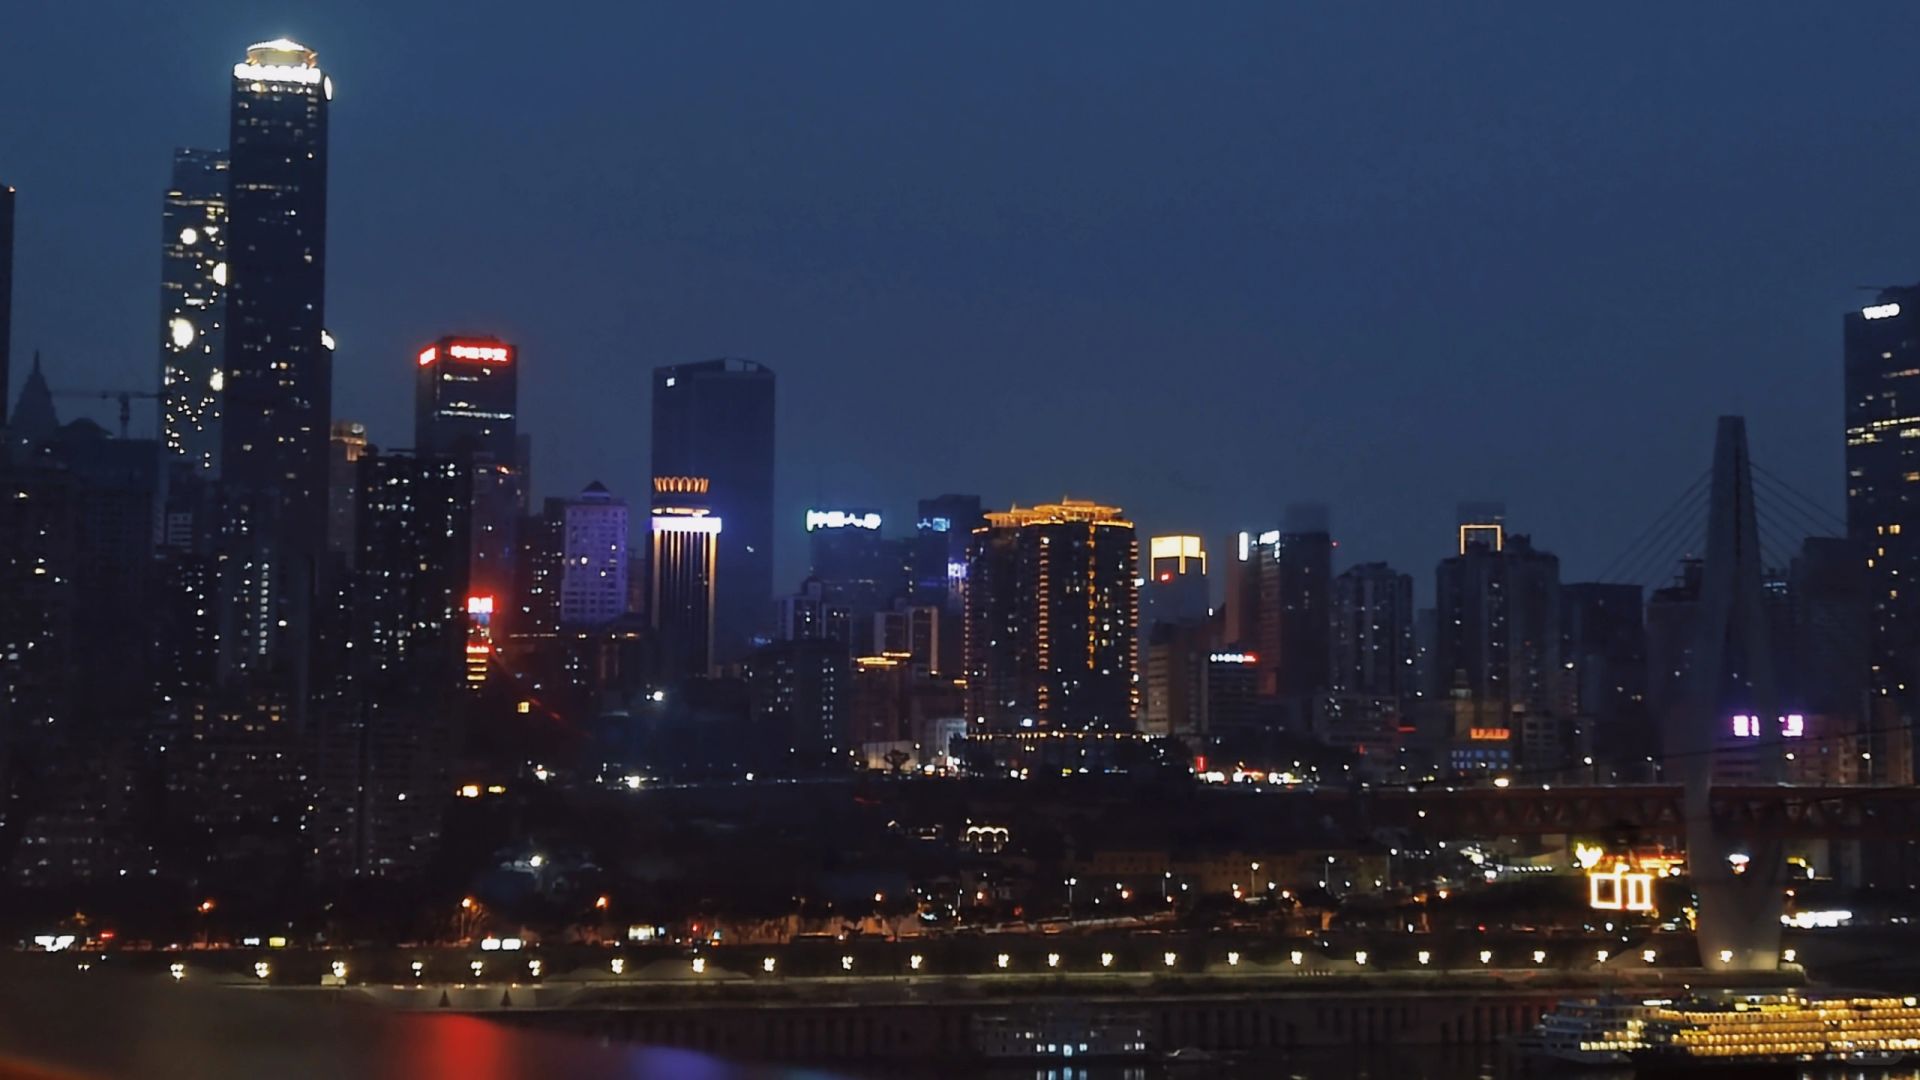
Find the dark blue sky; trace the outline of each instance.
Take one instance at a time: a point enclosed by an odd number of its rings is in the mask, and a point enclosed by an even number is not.
[[[1757,459],[1837,511],[1840,504],[1840,313],[1866,299],[1854,286],[1920,279],[1920,109],[1912,58],[1920,8],[1906,3],[1118,3],[465,3],[92,0],[11,5],[0,38],[0,178],[20,187],[15,383],[38,345],[69,387],[151,386],[157,379],[158,212],[172,146],[224,144],[229,69],[250,41],[286,34],[308,42],[334,76],[329,321],[337,339],[336,413],[370,422],[379,443],[409,444],[410,352],[450,328],[495,331],[522,344],[523,429],[535,433],[537,487],[563,494],[595,478],[635,496],[647,475],[648,368],[721,354],[754,357],[779,371],[783,579],[799,571],[801,507],[815,500],[880,505],[904,525],[915,496],[957,489],[1024,503],[1070,494],[1124,504],[1146,529],[1227,530],[1275,523],[1287,501],[1327,500],[1345,560],[1388,557],[1429,588],[1459,498],[1505,498],[1512,524],[1562,556],[1568,579],[1596,574],[1707,465],[1714,415],[1747,413]]]

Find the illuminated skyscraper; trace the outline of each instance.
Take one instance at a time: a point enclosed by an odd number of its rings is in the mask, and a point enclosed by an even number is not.
[[[1146,581],[1141,590],[1142,630],[1148,632],[1155,623],[1191,623],[1205,621],[1210,611],[1207,557],[1201,537],[1191,535],[1153,536],[1149,543],[1149,563]]]
[[[707,675],[713,667],[718,539],[722,534],[722,519],[712,514],[708,502],[708,481],[701,477],[655,477],[650,520],[650,540],[648,614],[668,670],[677,675]]]
[[[239,494],[272,503],[268,520],[280,557],[311,555],[324,544],[327,500],[327,454],[331,413],[331,342],[325,331],[328,110],[333,87],[312,50],[286,39],[251,45],[244,61],[233,68],[227,237],[228,288],[221,460],[223,476]]]
[[[518,351],[515,346],[491,337],[447,336],[416,352],[415,451],[470,462],[473,476],[471,579],[476,594],[506,597],[513,588],[517,521],[524,505],[516,428]],[[509,609],[503,602],[499,614],[507,616]]]
[[[419,351],[416,357],[415,452],[445,455],[472,454],[479,460],[513,468],[517,461],[516,429],[518,356],[516,346],[488,337],[448,336]]]
[[[949,494],[919,501],[913,564],[914,603],[918,605],[938,605],[956,615],[963,611],[967,549],[974,529],[984,523],[980,496]]]
[[[970,548],[966,616],[967,715],[975,725],[998,731],[1032,728],[1074,730],[1132,730],[1138,706],[1138,547],[1134,528],[1118,508],[1067,499],[1059,504],[989,513]]]
[[[566,628],[585,628],[605,625],[624,614],[627,606],[628,544],[628,508],[624,501],[614,498],[599,482],[594,482],[564,508],[564,565],[560,586],[560,622]]]
[[[873,509],[809,509],[805,519],[810,559],[810,577],[821,584],[826,600],[849,615],[855,624],[854,639],[846,643],[862,656],[870,649],[870,625],[875,614],[888,610],[909,591],[910,543],[889,540],[883,536],[883,516]]]
[[[715,661],[724,664],[742,657],[755,639],[769,636],[773,603],[775,375],[769,368],[749,360],[720,359],[654,369],[652,410],[652,476],[695,476],[709,479],[711,512],[727,523],[718,549],[715,625]]]
[[[177,149],[174,156],[172,180],[165,197],[162,228],[161,307],[161,429],[163,445],[170,459],[191,465],[200,475],[218,476],[221,445],[220,419],[225,357],[223,349],[226,314],[228,162],[224,150]]]
[[[1871,624],[1873,728],[1890,731],[1907,728],[1920,716],[1920,530],[1920,504],[1912,494],[1914,477],[1920,476],[1920,437],[1920,411],[1920,285],[1884,289],[1873,303],[1844,316],[1845,444],[1848,537],[1866,560]]]

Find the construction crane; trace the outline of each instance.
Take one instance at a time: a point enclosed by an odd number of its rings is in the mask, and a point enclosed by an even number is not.
[[[119,407],[119,436],[124,439],[129,436],[130,422],[130,401],[134,398],[157,400],[162,396],[157,392],[149,391],[118,390],[120,391],[57,391],[51,396],[63,398],[83,398],[103,400],[117,400]]]

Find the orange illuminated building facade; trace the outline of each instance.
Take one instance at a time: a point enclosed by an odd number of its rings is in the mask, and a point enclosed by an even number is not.
[[[708,477],[660,476],[654,478],[650,525],[648,613],[667,667],[677,675],[710,675],[714,660],[717,559],[722,520],[711,512]]]
[[[1135,529],[1118,508],[1067,498],[1057,503],[990,513],[969,544],[965,639],[968,719],[973,730],[1132,730],[1139,707],[1139,550]]]

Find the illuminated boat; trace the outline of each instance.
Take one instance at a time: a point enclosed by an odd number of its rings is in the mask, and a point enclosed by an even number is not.
[[[1749,1068],[1756,1065],[1813,1063],[1858,1066],[1895,1065],[1920,1058],[1920,1002],[1914,996],[1782,993],[1730,994],[1679,1001],[1657,1010],[1643,1025],[1644,1046],[1628,1054],[1638,1070],[1698,1070],[1719,1065]]]
[[[1646,1047],[1644,1032],[1646,1023],[1670,1000],[1605,997],[1566,1000],[1544,1015],[1534,1030],[1514,1042],[1522,1052],[1561,1063],[1579,1066],[1619,1066],[1631,1063],[1631,1053]]]

